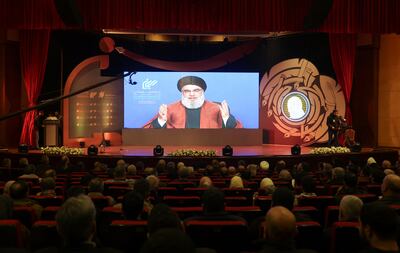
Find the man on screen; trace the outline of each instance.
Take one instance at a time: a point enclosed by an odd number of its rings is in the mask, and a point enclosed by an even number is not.
[[[180,79],[177,84],[178,89],[182,95],[181,100],[168,105],[162,104],[159,109],[158,115],[145,124],[143,128],[243,128],[242,124],[232,115],[230,113],[228,105],[225,99],[222,103],[217,103],[205,100],[204,92],[207,88],[207,84],[202,78],[195,76],[187,76]]]

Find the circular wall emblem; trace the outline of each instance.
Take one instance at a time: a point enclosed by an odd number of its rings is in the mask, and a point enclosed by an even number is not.
[[[298,122],[302,120],[307,117],[310,111],[310,104],[309,100],[303,93],[299,92],[290,92],[283,98],[281,108],[283,109],[282,111],[284,116],[290,121]]]

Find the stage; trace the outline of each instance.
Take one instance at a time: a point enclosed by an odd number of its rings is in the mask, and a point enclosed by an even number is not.
[[[222,150],[223,146],[163,146],[164,150],[164,156],[153,156],[153,146],[111,146],[105,148],[105,152],[94,155],[87,155],[85,150],[85,155],[69,156],[72,162],[83,161],[87,168],[91,168],[96,160],[107,164],[110,166],[114,166],[117,160],[122,159],[129,163],[134,163],[138,161],[143,161],[146,166],[154,166],[159,159],[163,159],[176,162],[181,161],[185,162],[185,164],[197,167],[206,165],[213,159],[224,160],[229,165],[236,165],[237,161],[243,160],[249,163],[258,163],[264,160],[268,161],[272,167],[278,160],[284,160],[290,166],[303,161],[309,162],[315,169],[319,162],[331,162],[335,159],[339,159],[345,162],[351,160],[362,166],[370,156],[374,157],[378,163],[384,160],[390,160],[393,165],[398,158],[398,151],[393,149],[364,147],[360,152],[355,152],[336,154],[311,154],[312,147],[301,147],[301,155],[291,155],[291,145],[279,145],[266,144],[257,146],[233,146],[233,156],[222,156]],[[17,160],[21,157],[28,157],[32,163],[38,162],[42,154],[40,150],[31,150],[27,153],[19,153],[17,149],[13,148],[6,151],[0,152],[0,158],[11,158],[14,165],[17,165]],[[215,150],[217,155],[213,157],[181,157],[169,156],[170,153],[180,149],[201,150]],[[53,165],[60,160],[61,155],[49,155]]]

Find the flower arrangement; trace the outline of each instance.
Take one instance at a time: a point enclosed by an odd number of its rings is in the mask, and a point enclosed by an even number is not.
[[[186,156],[195,157],[205,157],[216,156],[216,151],[214,150],[196,150],[184,149],[180,149],[182,150],[177,150],[173,152],[168,154],[170,156],[177,156],[182,157]]]
[[[41,147],[41,151],[43,154],[50,155],[83,155],[84,153],[84,149],[80,148],[71,148],[63,146],[61,147]]]
[[[327,154],[344,153],[349,153],[350,151],[350,149],[346,147],[336,147],[332,146],[334,147],[324,147],[314,148],[311,150],[311,154]]]

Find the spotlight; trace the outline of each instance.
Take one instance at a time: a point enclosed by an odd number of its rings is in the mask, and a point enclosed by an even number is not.
[[[233,154],[233,149],[230,145],[226,145],[222,150],[223,157],[224,156],[232,156]]]
[[[85,146],[85,142],[83,141],[79,141],[79,146],[80,148],[84,148]]]
[[[98,153],[98,148],[94,145],[90,145],[87,150],[87,154],[90,155],[97,155]]]
[[[294,155],[300,155],[301,153],[301,149],[300,145],[297,144],[291,147],[291,154]]]
[[[29,149],[29,146],[26,144],[20,144],[18,147],[18,152],[23,153],[28,153]]]
[[[163,156],[164,152],[164,148],[160,145],[156,145],[154,149],[153,150],[153,155],[156,156]]]

